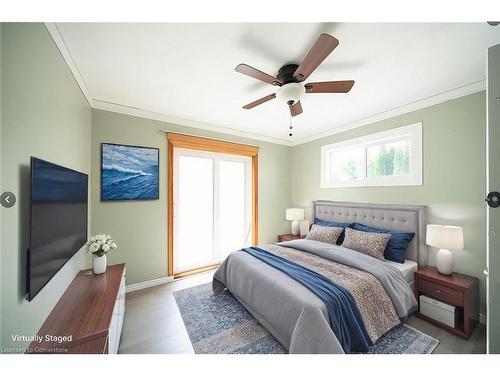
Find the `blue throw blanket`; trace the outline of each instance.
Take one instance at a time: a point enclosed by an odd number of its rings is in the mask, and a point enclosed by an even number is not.
[[[330,325],[345,353],[358,352],[367,352],[369,348],[373,344],[367,332],[359,311],[351,294],[346,289],[320,274],[287,259],[280,257],[258,247],[249,247],[242,250],[271,266],[281,271],[300,283],[320,298],[325,304],[329,313]]]

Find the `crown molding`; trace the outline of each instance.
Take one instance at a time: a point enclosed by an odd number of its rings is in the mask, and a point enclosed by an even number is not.
[[[268,136],[232,129],[225,127],[167,115],[146,110],[139,108],[92,98],[87,87],[57,26],[55,23],[44,23],[47,29],[57,47],[86,99],[90,106],[95,109],[100,109],[123,114],[175,124],[210,131],[231,135],[283,145],[291,146],[292,142]]]
[[[319,133],[301,140],[293,142],[292,146],[295,146],[337,134],[353,129],[391,118],[438,104],[461,97],[482,91],[486,89],[486,80],[482,80],[469,84],[417,101],[404,105],[370,116],[345,124],[328,131]]]
[[[90,106],[92,107],[92,98],[86,85],[80,73],[58,28],[55,23],[45,23],[45,26],[47,29],[57,47],[76,81],[82,93]]]
[[[207,123],[176,117],[139,108],[92,98],[86,85],[66,45],[56,24],[52,23],[45,23],[46,27],[90,106],[95,109],[99,109],[159,121],[199,129],[272,143],[290,146],[296,146],[350,130],[431,106],[464,96],[472,94],[486,89],[486,81],[482,80],[441,93],[370,116],[338,126],[330,130],[294,141],[289,141],[278,138],[247,132]]]
[[[277,138],[238,130],[225,127],[197,121],[171,116],[161,113],[150,111],[135,107],[120,104],[103,100],[96,99],[92,99],[92,108],[109,111],[152,120],[199,129],[235,136],[277,144],[292,146],[292,142],[287,141]]]

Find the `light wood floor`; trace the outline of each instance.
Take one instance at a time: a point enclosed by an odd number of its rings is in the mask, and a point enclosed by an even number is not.
[[[166,284],[126,294],[126,312],[119,350],[119,353],[155,354],[159,353],[174,354],[190,354],[194,353],[181,316],[172,293],[175,291],[210,282],[214,272],[208,272],[203,274],[189,277]],[[421,331],[438,339],[440,343],[434,352],[439,354],[452,353],[485,353],[485,328],[482,324],[476,328],[470,340],[461,339],[416,317],[412,316],[407,323]]]

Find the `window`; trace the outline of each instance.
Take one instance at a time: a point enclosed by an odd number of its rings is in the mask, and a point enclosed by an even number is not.
[[[381,132],[321,147],[321,188],[336,187],[377,186],[422,185],[422,124],[418,123]]]

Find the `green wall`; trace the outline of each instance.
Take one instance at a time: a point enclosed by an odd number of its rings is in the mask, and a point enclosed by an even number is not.
[[[166,176],[166,135],[160,129],[258,145],[260,149],[259,160],[259,235],[261,243],[274,242],[277,234],[289,232],[289,223],[284,220],[284,209],[290,206],[310,207],[313,199],[325,199],[362,202],[422,204],[428,206],[428,223],[463,225],[465,236],[465,251],[455,252],[456,270],[481,278],[481,312],[485,313],[485,291],[482,271],[485,267],[485,209],[483,201],[485,187],[485,93],[481,92],[291,148],[259,141],[99,110],[91,110],[45,27],[41,24],[2,24],[0,30],[0,105],[1,115],[0,150],[1,156],[0,175],[1,191],[13,191],[19,200],[12,209],[1,209],[0,330],[2,347],[24,349],[27,343],[12,343],[10,334],[34,334],[80,268],[90,265],[90,257],[82,252],[74,256],[31,303],[24,299],[25,254],[28,243],[29,159],[32,155],[91,174],[90,228],[93,233],[110,232],[120,247],[110,255],[110,263],[126,262],[128,267],[127,284],[133,284],[166,276],[168,264],[167,253]],[[420,186],[392,187],[320,188],[320,146],[416,122],[423,122],[424,185]],[[160,148],[160,199],[155,201],[119,202],[100,202],[100,146],[102,142],[133,144]],[[430,249],[430,264],[434,263],[436,249]]]
[[[0,25],[0,157],[2,154],[2,78],[1,80],[2,74],[2,29],[3,27],[1,22]],[[2,250],[1,237],[0,238],[0,347],[2,344],[2,288],[3,283],[2,280]],[[2,182],[2,163],[0,159],[0,193],[3,192],[2,187],[3,187]],[[1,236],[2,226],[2,215],[0,212],[0,236]]]
[[[166,277],[168,268],[167,247],[166,155],[166,134],[159,129],[257,145],[259,146],[259,242],[264,243],[276,242],[276,234],[289,232],[289,224],[284,218],[290,195],[290,151],[289,147],[177,125],[99,110],[92,110],[92,164],[91,229],[93,234],[109,232],[118,243],[118,249],[108,255],[111,264],[123,262],[127,263],[127,285],[159,278]],[[152,201],[100,202],[100,146],[102,142],[156,147],[160,148],[160,199]]]
[[[428,223],[458,225],[464,228],[465,250],[454,252],[455,267],[456,271],[480,277],[480,311],[484,314],[486,310],[485,299],[485,282],[483,271],[486,266],[486,213],[484,204],[485,180],[486,99],[484,91],[422,109],[291,148],[291,205],[307,207],[312,215],[311,202],[318,199],[359,202],[383,203],[418,204],[427,206]],[[346,140],[380,131],[410,124],[418,122],[423,122],[423,186],[385,187],[320,188],[320,146]],[[435,264],[435,256],[437,249],[429,248],[429,264]]]
[[[31,335],[35,334],[55,304],[63,293],[82,265],[82,253],[75,255],[40,292],[31,303],[25,300],[25,279],[26,252],[29,238],[29,192],[30,156],[34,156],[66,166],[86,173],[90,171],[91,110],[53,41],[43,24],[5,24],[1,25],[1,119],[2,123],[1,142],[1,191],[13,191],[17,197],[17,204],[9,209],[1,208],[1,259],[2,293],[1,306],[2,348],[24,350],[28,343],[12,342],[10,334]]]

